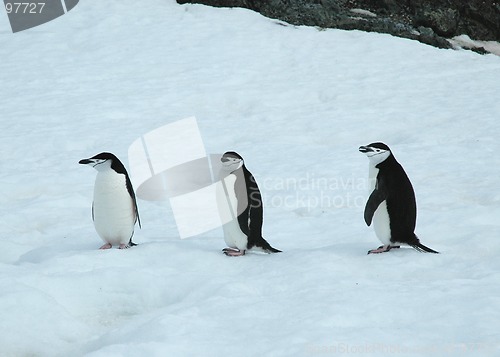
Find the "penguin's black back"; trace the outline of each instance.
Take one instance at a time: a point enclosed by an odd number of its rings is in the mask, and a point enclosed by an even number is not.
[[[243,164],[242,169],[243,176],[237,174],[237,181],[234,185],[244,185],[246,190],[238,189],[239,192],[246,192],[247,200],[238,200],[239,204],[241,201],[246,206],[242,209],[238,208],[238,212],[242,212],[238,217],[240,228],[248,237],[249,243],[249,249],[252,242],[255,244],[255,240],[262,236],[263,212],[263,205],[260,190],[254,177]]]
[[[404,243],[415,244],[419,242],[414,232],[416,224],[417,209],[415,195],[412,185],[406,173],[402,167],[392,154],[387,159],[375,166],[379,169],[377,177],[377,184],[379,189],[383,190],[386,196],[386,203],[390,221],[391,237],[391,242],[400,242]]]
[[[261,193],[254,177],[247,168],[243,165],[241,169],[234,172],[237,178],[235,184],[236,194],[246,192],[246,196],[247,200],[242,199],[238,199],[238,212],[242,212],[238,216],[238,223],[241,230],[248,238],[247,249],[250,249],[256,246],[273,253],[281,252],[281,251],[271,246],[262,236],[263,215],[263,205]],[[243,189],[243,185],[246,187]]]

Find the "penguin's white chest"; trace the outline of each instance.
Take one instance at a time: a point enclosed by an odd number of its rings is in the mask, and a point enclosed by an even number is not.
[[[235,185],[237,177],[233,174],[230,174],[220,181],[218,183],[216,188],[217,204],[224,234],[224,239],[228,247],[235,248],[242,250],[247,250],[248,238],[241,230],[237,218],[238,199],[242,199],[236,196]]]
[[[373,216],[372,223],[375,233],[378,239],[385,245],[389,245],[391,236],[390,223],[390,218],[387,209],[387,202],[383,201],[378,207]],[[369,193],[372,193],[376,186],[376,180],[379,169],[372,165],[370,165],[369,174],[370,185],[370,189]]]
[[[390,220],[389,215],[387,209],[387,204],[384,200],[379,206],[375,212],[373,218],[373,227],[376,235],[379,240],[385,245],[389,245],[391,236],[390,224]]]
[[[135,210],[133,206],[133,201],[126,187],[126,177],[122,174],[117,174],[113,169],[97,173],[94,190],[93,215],[95,228],[100,237],[106,242],[113,245],[120,244],[127,244],[132,236],[134,230],[135,220]]]

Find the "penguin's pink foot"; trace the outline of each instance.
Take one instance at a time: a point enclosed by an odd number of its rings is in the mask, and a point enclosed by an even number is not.
[[[126,244],[120,244],[118,248],[119,249],[127,249],[130,247]]]
[[[390,251],[392,249],[396,249],[401,247],[399,246],[383,245],[377,248],[378,249],[369,250],[367,254],[377,254]]]
[[[99,248],[99,249],[103,250],[112,248],[112,245],[109,243],[107,243],[105,244]]]
[[[240,256],[245,255],[245,250],[241,250],[232,248],[224,248],[223,251],[225,255],[230,256]]]

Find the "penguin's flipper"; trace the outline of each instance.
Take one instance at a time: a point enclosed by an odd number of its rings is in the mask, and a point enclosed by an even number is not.
[[[132,197],[133,201],[133,206],[135,219],[133,224],[138,223],[140,229],[141,228],[142,230],[142,227],[139,215],[138,208],[135,195]]]
[[[137,205],[136,203],[134,204],[135,208],[135,216],[136,218],[134,224],[137,222],[138,222],[139,228],[143,229],[142,228],[142,227],[138,211]]]
[[[378,186],[371,194],[366,204],[364,212],[364,218],[367,225],[370,226],[375,212],[381,203],[387,199],[387,194],[381,185]]]
[[[420,252],[429,253],[433,253],[438,254],[440,253],[420,243],[416,243],[414,244],[410,244],[410,246],[414,248],[416,250]]]
[[[132,199],[133,206],[135,218],[134,224],[138,222],[140,228],[142,229],[141,223],[139,215],[136,197],[131,181],[128,175],[124,175],[126,176],[126,187]]]

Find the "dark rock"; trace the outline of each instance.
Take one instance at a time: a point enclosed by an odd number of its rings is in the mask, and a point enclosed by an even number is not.
[[[472,51],[480,54],[488,54],[489,52],[483,47],[474,47],[469,49]]]
[[[474,39],[500,41],[500,3],[497,1],[492,1],[471,0],[462,2],[464,3],[460,9],[462,20],[459,26],[459,31]]]
[[[500,1],[494,0],[408,0],[410,10],[413,11],[413,21],[416,26],[425,26],[430,27],[438,34],[447,37],[451,37],[459,35],[466,34],[473,39],[478,40],[489,40],[500,41]]]
[[[442,48],[451,48],[450,43],[445,39],[464,34],[476,40],[491,40],[500,41],[500,0],[177,0],[179,4],[190,3],[197,3],[219,7],[242,7],[256,11],[267,17],[281,20],[294,25],[305,25],[326,28],[337,28],[349,30],[356,29],[365,31],[387,33],[397,36],[416,40],[434,46]],[[353,8],[367,10],[377,15],[376,17],[352,12]]]
[[[427,27],[432,28],[435,33],[441,36],[446,37],[451,37],[455,35],[458,28],[458,24],[460,15],[458,10],[454,9],[442,9],[434,10],[429,7],[425,7],[418,10],[414,18],[414,22],[415,26],[423,26]]]
[[[441,37],[434,32],[432,28],[430,28],[422,26],[418,27],[419,34],[417,39],[421,42],[427,44],[440,48],[450,48],[450,43],[445,39]]]

